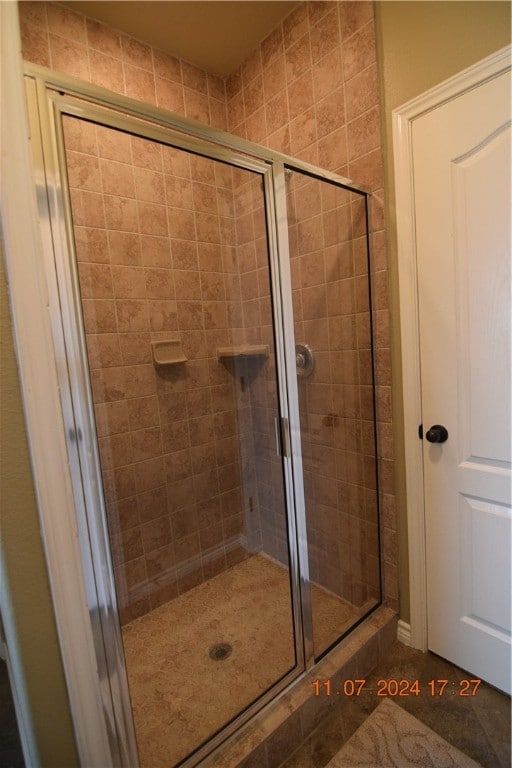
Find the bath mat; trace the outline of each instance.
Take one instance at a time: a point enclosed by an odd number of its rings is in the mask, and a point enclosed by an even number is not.
[[[479,764],[451,745],[429,728],[389,699],[384,699],[328,764],[327,768],[422,768],[482,768]]]

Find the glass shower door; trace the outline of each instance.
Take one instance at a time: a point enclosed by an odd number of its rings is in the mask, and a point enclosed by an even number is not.
[[[180,765],[203,746],[298,668],[292,591],[283,465],[276,452],[274,423],[279,407],[265,199],[261,173],[77,116],[63,115],[62,125],[79,301],[85,337],[106,518],[131,703],[141,764],[148,767]]]
[[[330,180],[288,168],[285,172],[287,217],[300,425],[314,654],[316,660],[380,603],[380,573],[375,415],[368,239],[365,195]]]

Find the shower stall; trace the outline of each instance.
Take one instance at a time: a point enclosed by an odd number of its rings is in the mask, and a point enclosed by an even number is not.
[[[381,603],[376,434],[367,194],[343,178],[265,148],[30,65],[26,80],[48,280],[55,288],[50,306],[55,336],[85,584],[99,667],[105,682],[105,712],[117,765],[194,766],[313,666]]]

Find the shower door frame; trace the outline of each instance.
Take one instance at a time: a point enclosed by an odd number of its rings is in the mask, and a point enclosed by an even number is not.
[[[62,532],[52,532],[53,520],[50,510],[40,510],[45,539],[48,568],[75,728],[84,736],[77,741],[82,758],[89,754],[88,738],[99,739],[97,730],[103,723],[101,744],[110,765],[135,765],[137,752],[107,533],[83,327],[80,312],[71,214],[66,179],[61,114],[67,114],[122,130],[259,173],[264,181],[264,204],[266,213],[280,425],[290,449],[282,457],[287,513],[288,543],[296,661],[295,667],[183,764],[193,766],[314,664],[309,573],[297,383],[295,373],[294,330],[285,191],[285,167],[318,178],[364,196],[367,212],[368,193],[344,178],[218,130],[35,65],[25,65],[28,110],[31,118],[33,155],[55,357],[58,372],[75,514],[68,533],[79,538],[80,564],[86,605],[63,605],[58,599],[58,583],[65,571],[63,560],[67,556],[54,547]],[[74,689],[76,655],[61,627],[74,621],[74,611],[81,611],[81,624],[89,622],[91,631],[85,639],[89,654],[80,661],[88,670],[92,697],[100,706],[100,711],[86,711],[79,700],[81,692]],[[85,713],[87,722],[76,723]]]

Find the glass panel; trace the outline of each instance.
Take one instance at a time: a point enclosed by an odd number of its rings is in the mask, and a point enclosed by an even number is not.
[[[63,126],[81,299],[112,556],[132,706],[142,767],[178,764],[296,666],[282,465],[275,452],[274,420],[278,409],[263,182],[258,174],[73,117],[64,117]]]
[[[288,219],[299,398],[312,607],[314,651],[316,659],[353,626],[380,601],[379,555],[373,388],[365,197],[325,181],[287,169],[286,174]]]

